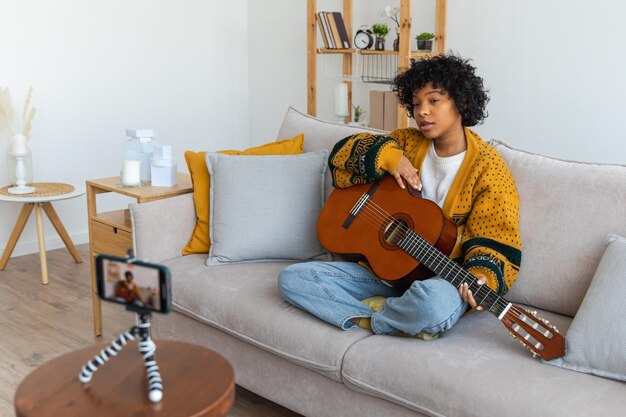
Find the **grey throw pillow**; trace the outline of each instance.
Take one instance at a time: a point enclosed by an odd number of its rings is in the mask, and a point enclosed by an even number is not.
[[[238,262],[252,262],[276,260],[304,260],[322,256],[326,253],[318,241],[316,231],[317,218],[324,201],[324,181],[328,152],[321,151],[295,155],[257,156],[236,156],[207,152],[206,157],[207,166],[211,176],[210,201],[210,227],[209,232],[211,244],[206,264],[210,266]]]
[[[610,235],[607,240],[607,246],[583,301],[566,335],[566,353],[564,357],[546,363],[568,369],[618,380],[626,381],[626,303],[624,299],[626,292],[626,239],[616,235]]]

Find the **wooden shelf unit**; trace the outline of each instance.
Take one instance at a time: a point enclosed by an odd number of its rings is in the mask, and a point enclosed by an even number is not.
[[[317,54],[343,54],[343,75],[352,76],[352,61],[353,54],[358,53],[365,55],[379,55],[398,54],[398,68],[409,68],[410,60],[428,57],[445,53],[446,39],[446,18],[447,0],[436,0],[435,13],[435,49],[431,52],[411,51],[411,19],[412,5],[411,0],[400,0],[400,10],[399,51],[385,51],[346,49],[330,49],[317,47],[317,25],[316,21],[317,5],[317,0],[307,0],[307,113],[313,116],[317,116]],[[343,8],[342,13],[347,33],[352,43],[354,36],[352,29],[353,11],[353,0],[343,0]],[[350,121],[352,117],[352,82],[348,81],[348,104],[349,114],[346,120]],[[405,116],[406,112],[399,108],[398,115],[398,127],[408,127],[408,118]]]
[[[98,336],[102,335],[102,324],[101,304],[97,294],[96,280],[95,257],[99,254],[106,254],[123,257],[127,256],[128,250],[133,248],[132,228],[129,210],[125,209],[105,212],[97,212],[96,195],[110,192],[124,195],[134,199],[139,203],[143,203],[184,194],[191,193],[193,188],[189,174],[178,173],[176,185],[171,187],[154,187],[150,185],[132,188],[124,188],[117,185],[120,181],[120,177],[111,177],[86,181],[87,206],[88,210],[91,271],[93,322],[94,334]]]

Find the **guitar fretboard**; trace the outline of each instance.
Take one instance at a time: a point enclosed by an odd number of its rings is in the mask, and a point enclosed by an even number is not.
[[[475,299],[478,304],[498,317],[503,312],[509,303],[504,299],[485,285],[479,285],[477,279],[458,264],[450,259],[444,254],[412,230],[407,230],[403,238],[399,240],[397,246],[416,259],[439,276],[458,288],[463,284],[467,283]]]

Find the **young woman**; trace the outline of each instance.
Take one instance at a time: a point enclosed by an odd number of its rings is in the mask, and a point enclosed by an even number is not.
[[[334,184],[338,188],[371,182],[388,174],[393,175],[401,188],[408,186],[422,191],[422,196],[437,203],[445,214],[458,225],[458,238],[451,256],[478,279],[500,295],[506,293],[516,279],[521,261],[521,245],[519,231],[519,199],[514,179],[499,154],[468,127],[481,123],[486,116],[487,95],[482,81],[468,61],[453,54],[413,61],[410,68],[395,78],[393,88],[402,105],[417,123],[418,128],[398,129],[385,136],[363,133],[346,138],[336,144],[329,158]],[[279,290],[287,301],[342,329],[348,329],[356,325],[370,329],[377,334],[404,334],[432,337],[451,328],[469,307],[480,309],[466,284],[457,288],[439,277],[415,282],[404,292],[376,278],[365,265],[348,262],[310,262],[288,266],[279,276]]]

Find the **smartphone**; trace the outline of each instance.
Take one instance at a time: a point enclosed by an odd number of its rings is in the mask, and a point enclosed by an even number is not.
[[[137,260],[131,262],[127,259],[108,255],[101,254],[96,256],[96,267],[97,289],[99,297],[104,300],[126,305],[135,310],[144,310],[162,313],[169,313],[171,309],[171,294],[170,271],[166,266],[148,263]]]

